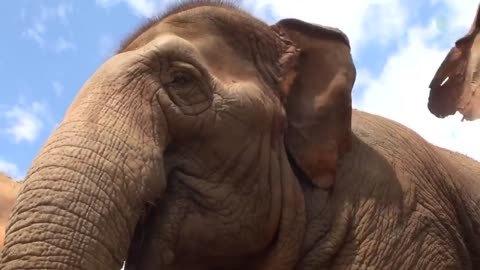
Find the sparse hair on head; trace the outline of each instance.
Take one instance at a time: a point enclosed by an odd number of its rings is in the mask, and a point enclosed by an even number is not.
[[[160,22],[166,18],[170,16],[196,7],[207,6],[223,7],[225,8],[232,9],[244,12],[240,7],[239,1],[229,0],[180,0],[175,3],[170,5],[162,12],[156,16],[150,18],[125,39],[121,42],[120,46],[117,51],[117,54],[125,50],[128,46],[132,42],[143,33]]]

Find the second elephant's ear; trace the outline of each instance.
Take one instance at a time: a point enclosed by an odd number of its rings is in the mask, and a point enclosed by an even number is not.
[[[351,56],[348,38],[344,33],[337,29],[308,23],[295,19],[283,19],[272,27],[299,50],[292,72],[293,76],[285,76],[288,80],[284,95],[288,124],[285,140],[288,151],[298,165],[315,186],[328,189],[333,183],[338,159],[351,147],[351,93],[356,75],[356,70]]]
[[[428,103],[428,107],[431,113],[438,117],[442,117],[455,114],[457,110],[463,115],[465,120],[474,120],[480,118],[480,81],[480,16],[480,6],[479,6],[473,23],[468,33],[463,37],[456,41],[455,45],[450,51],[438,69],[434,77],[429,86],[431,89]]]

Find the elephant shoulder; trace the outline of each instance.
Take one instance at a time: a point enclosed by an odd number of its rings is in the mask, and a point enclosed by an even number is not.
[[[437,152],[441,155],[445,156],[450,162],[455,167],[467,174],[476,175],[476,176],[480,175],[480,163],[476,160],[464,154],[444,148],[438,146],[434,146]]]
[[[355,136],[369,145],[373,147],[380,147],[382,146],[388,148],[402,146],[408,147],[415,152],[415,150],[422,150],[433,151],[433,146],[424,139],[416,132],[402,124],[393,120],[377,115],[357,110],[354,110],[352,114],[352,130]]]
[[[446,172],[444,168],[449,166],[448,161],[443,155],[439,155],[437,148],[411,129],[393,120],[388,119],[381,116],[355,110],[352,116],[352,129],[355,139],[355,141],[352,149],[355,159],[360,159],[362,163],[369,164],[369,168],[376,164],[383,164],[383,171],[390,171],[392,177],[397,178],[398,181],[410,183],[421,181],[430,181],[437,182],[435,175],[441,175],[447,177]],[[424,174],[427,170],[430,174]]]
[[[458,194],[449,196],[456,201],[456,205],[464,205],[461,199],[454,199],[459,194],[471,201],[475,201],[475,205],[480,205],[480,185],[480,163],[473,159],[460,153],[436,146],[428,142],[413,130],[395,121],[376,115],[355,110],[352,116],[352,130],[354,134],[355,140],[350,160],[356,160],[356,164],[363,164],[355,170],[366,170],[365,175],[371,175],[374,167],[378,173],[374,176],[370,177],[369,181],[377,184],[381,181],[392,184],[398,183],[402,186],[424,186],[426,182],[438,199],[443,193],[447,194]],[[480,223],[480,210],[478,214]]]

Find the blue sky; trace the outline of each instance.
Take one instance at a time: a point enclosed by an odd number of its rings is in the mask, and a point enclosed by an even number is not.
[[[36,0],[18,0],[14,1],[3,1],[0,19],[0,31],[2,38],[0,45],[0,93],[0,170],[18,178],[22,178],[42,144],[61,120],[65,111],[82,85],[103,61],[113,53],[120,42],[148,17],[162,11],[167,1],[139,0],[56,1]],[[270,23],[282,18],[294,17],[308,21],[338,27],[345,31],[352,41],[354,59],[358,70],[357,83],[354,91],[355,107],[392,118],[412,128],[434,143],[480,158],[480,154],[472,150],[475,143],[473,134],[480,134],[479,123],[460,123],[458,115],[446,120],[435,119],[427,110],[428,84],[439,64],[454,41],[466,32],[475,14],[477,1],[432,0],[426,1],[375,0],[341,1],[288,1],[248,0],[243,2],[244,8]],[[353,10],[345,11],[347,4]]]
[[[50,133],[61,120],[65,111],[82,85],[103,61],[113,53],[119,41],[139,24],[142,20],[123,5],[110,8],[101,8],[93,1],[3,1],[3,13],[0,17],[0,31],[3,35],[0,53],[0,79],[3,83],[0,89],[2,98],[0,100],[0,160],[13,164],[18,168],[3,169],[18,177],[22,177],[37,152]]]

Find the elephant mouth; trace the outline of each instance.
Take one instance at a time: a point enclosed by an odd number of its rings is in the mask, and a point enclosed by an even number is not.
[[[156,217],[158,217],[160,210],[159,206],[162,202],[162,199],[159,199],[152,203],[146,203],[143,208],[138,221],[135,227],[132,239],[130,245],[127,258],[125,264],[125,269],[137,269],[137,267],[132,267],[137,265],[141,262],[147,248],[149,241],[155,240],[154,231]]]

